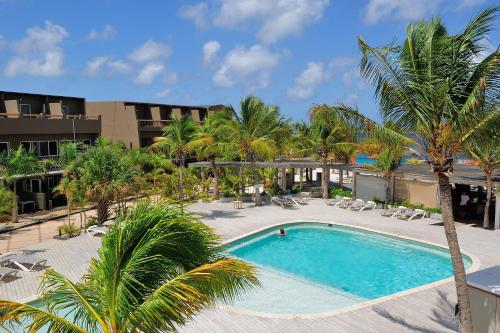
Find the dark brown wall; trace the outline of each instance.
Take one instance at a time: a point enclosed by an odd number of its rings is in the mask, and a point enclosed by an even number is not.
[[[54,134],[73,133],[73,120],[67,119],[41,119],[19,118],[0,118],[0,133],[3,135],[37,135],[41,134],[45,135],[50,134]],[[101,131],[101,127],[100,120],[88,120],[74,119],[75,129],[75,133],[99,134]]]

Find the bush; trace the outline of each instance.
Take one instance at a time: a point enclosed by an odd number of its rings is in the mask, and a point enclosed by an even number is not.
[[[81,231],[81,229],[75,226],[71,223],[69,224],[65,224],[59,227],[58,230],[60,232],[63,234],[67,234],[70,238],[75,237],[79,235]]]
[[[352,197],[352,193],[349,191],[345,190],[342,188],[335,187],[331,187],[329,190],[330,197],[334,197],[338,196],[345,197]]]
[[[85,225],[85,229],[87,229],[92,226],[98,224],[97,222],[97,218],[93,216],[89,217],[88,217],[86,222]]]
[[[296,194],[300,193],[300,191],[299,186],[295,185],[293,185],[291,189],[291,193],[290,191],[291,194]]]
[[[227,191],[223,191],[221,196],[225,198],[234,197],[235,197],[235,192],[233,191],[225,190]]]
[[[424,210],[430,213],[435,213],[440,214],[442,213],[442,209],[440,207],[436,208],[426,208],[428,207],[424,208]]]
[[[385,204],[385,201],[382,200],[376,196],[375,195],[372,199],[372,201],[376,203],[377,204]]]

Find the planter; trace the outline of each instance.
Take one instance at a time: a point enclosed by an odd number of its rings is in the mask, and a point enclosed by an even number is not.
[[[430,216],[431,219],[440,220],[442,220],[443,219],[442,214],[436,213],[431,213]]]
[[[236,197],[221,197],[220,200],[221,203],[230,203],[236,200]]]

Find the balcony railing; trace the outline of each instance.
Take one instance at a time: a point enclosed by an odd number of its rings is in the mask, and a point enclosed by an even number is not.
[[[167,125],[173,121],[169,120],[150,120],[140,119],[139,118],[138,123],[139,128],[161,128]]]
[[[21,118],[44,119],[68,119],[91,120],[98,120],[100,116],[78,115],[61,115],[41,114],[43,113],[37,114],[30,114],[10,113],[0,113],[0,118]]]

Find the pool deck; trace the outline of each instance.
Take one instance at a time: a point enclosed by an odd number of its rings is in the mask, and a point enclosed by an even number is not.
[[[220,309],[203,311],[184,327],[180,328],[180,332],[433,332],[458,332],[458,324],[453,315],[453,309],[456,302],[453,283],[449,282],[408,294],[338,314],[326,315],[319,318],[300,318],[288,319],[256,316],[230,310]],[[411,221],[404,221],[380,216],[379,211],[353,212],[327,206],[322,199],[311,200],[310,205],[294,210],[271,206],[255,207],[248,203],[243,210],[233,209],[232,204],[212,203],[198,203],[190,206],[189,210],[198,212],[206,224],[212,226],[221,236],[224,242],[272,225],[294,221],[315,221],[337,223],[375,230],[443,245],[446,243],[443,229],[436,220],[427,219]],[[66,241],[51,240],[25,249],[32,251],[41,251],[36,254],[48,259],[48,265],[75,280],[83,274],[91,257],[95,255],[100,243],[99,239],[85,235]],[[462,249],[479,258],[480,269],[500,264],[500,230],[493,231],[457,224],[457,228]],[[37,293],[41,272],[20,272],[21,278],[0,286],[0,297],[21,300],[33,298]]]

